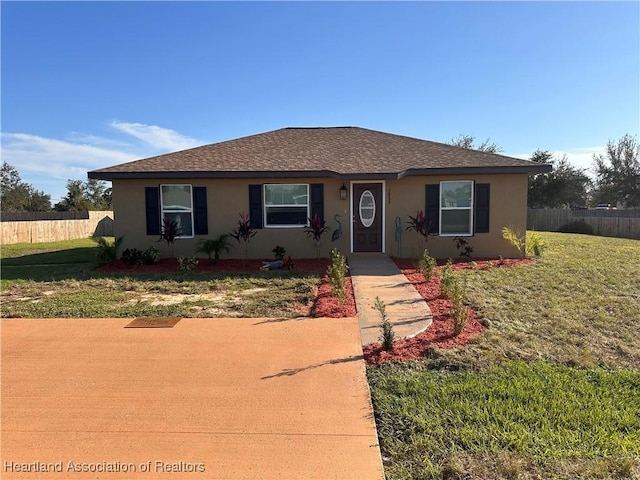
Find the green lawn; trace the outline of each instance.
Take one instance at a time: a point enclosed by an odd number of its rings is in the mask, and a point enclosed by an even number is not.
[[[131,273],[123,274],[103,273],[95,270],[97,247],[91,239],[66,242],[10,245],[2,247],[1,316],[36,318],[73,317],[120,317],[153,316],[210,317],[242,316],[247,317],[296,317],[307,312],[314,299],[315,290],[319,282],[319,275],[294,272],[276,272],[244,274],[219,272],[213,273]]]
[[[367,368],[387,479],[437,479],[640,478],[640,241],[566,234],[540,233],[550,248],[536,264],[508,269],[465,270],[469,300],[489,327],[475,342],[463,348],[433,351],[424,361]]]

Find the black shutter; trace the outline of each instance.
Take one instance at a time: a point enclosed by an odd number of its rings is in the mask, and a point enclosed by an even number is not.
[[[194,223],[194,235],[208,235],[207,203],[207,196],[206,187],[193,187],[193,201]]]
[[[489,233],[490,206],[490,184],[475,184],[475,233]]]
[[[253,228],[260,229],[263,227],[262,197],[262,185],[258,184],[249,184],[249,211],[250,223]]]
[[[321,221],[324,220],[324,200],[323,189],[324,185],[320,183],[318,184],[310,184],[310,189],[311,219],[316,213],[319,216]]]
[[[429,233],[435,234],[439,234],[439,223],[440,191],[440,184],[427,184],[425,191],[425,220],[428,226]]]
[[[160,235],[160,219],[159,196],[159,187],[145,187],[145,201],[146,223],[146,235]]]

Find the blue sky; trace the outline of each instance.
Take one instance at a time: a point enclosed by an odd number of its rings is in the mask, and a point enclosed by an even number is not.
[[[443,142],[462,133],[497,142],[507,155],[527,158],[537,147],[567,155],[574,165],[590,168],[592,155],[626,133],[638,135],[640,128],[640,2],[60,2],[1,2],[2,31],[2,159],[19,169],[22,179],[51,195],[55,204],[66,192],[66,179],[86,179],[86,171],[139,158],[290,126],[358,126]]]

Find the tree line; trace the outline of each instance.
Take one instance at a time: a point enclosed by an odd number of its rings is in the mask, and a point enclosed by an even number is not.
[[[593,179],[582,169],[571,165],[566,156],[557,157],[551,151],[538,149],[531,155],[530,161],[553,164],[552,172],[529,175],[528,194],[528,207],[533,208],[580,208],[604,203],[626,208],[640,208],[640,145],[636,137],[626,134],[617,140],[609,140],[604,153],[593,156],[593,168],[595,175]],[[447,143],[464,148],[470,148],[491,153],[499,153],[503,150],[488,139],[480,144],[475,144],[475,137],[468,135],[460,135]]]
[[[4,161],[1,168],[0,189],[0,203],[2,211],[11,212],[44,212],[53,210],[64,211],[112,210],[112,190],[105,182],[93,179],[85,181],[67,179],[67,194],[59,202],[52,206],[50,195],[36,189],[30,184],[23,181],[17,169]]]

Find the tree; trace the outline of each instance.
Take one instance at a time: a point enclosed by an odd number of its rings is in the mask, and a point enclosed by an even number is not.
[[[457,137],[453,138],[447,143],[451,145],[469,149],[477,150],[489,153],[499,153],[503,151],[502,148],[493,142],[488,138],[480,144],[478,146],[474,146],[475,137],[470,135],[460,134]]]
[[[594,197],[595,203],[605,203],[620,204],[626,208],[635,207],[640,207],[640,146],[636,138],[627,133],[616,142],[611,140],[607,144],[605,153],[594,155],[594,167],[596,174]]]
[[[16,168],[3,161],[0,171],[1,175],[0,184],[0,197],[1,207],[3,211],[47,211],[51,210],[50,195],[35,189],[32,185],[22,181]]]
[[[93,179],[89,179],[86,183],[80,180],[73,180],[69,179],[67,182],[67,194],[54,208],[59,211],[77,211],[100,210],[107,210],[111,208],[111,188],[107,187],[105,182]]]
[[[532,155],[530,160],[539,163],[553,163],[553,172],[533,174],[529,177],[528,194],[528,206],[535,208],[568,208],[586,206],[591,180],[584,170],[572,166],[565,155],[556,160],[551,152],[538,149]]]

